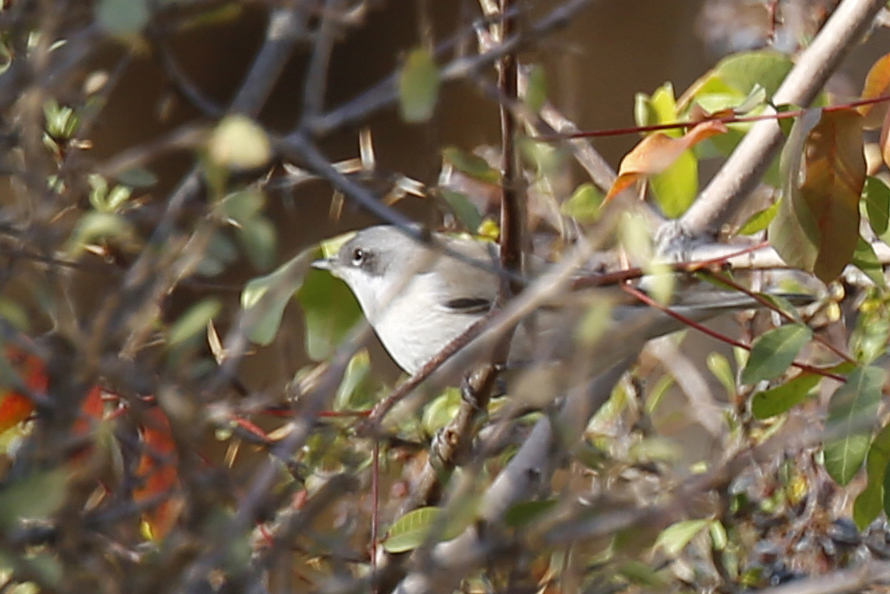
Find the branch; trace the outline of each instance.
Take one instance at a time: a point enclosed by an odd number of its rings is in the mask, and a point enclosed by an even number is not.
[[[566,445],[576,443],[588,421],[610,397],[613,387],[634,360],[627,359],[569,395],[557,422],[558,430],[554,430],[552,420],[546,417],[539,420],[530,436],[488,489],[482,499],[479,517],[484,524],[496,525],[512,505],[532,498],[549,482]],[[395,590],[396,594],[410,594],[430,592],[451,592],[465,575],[485,562],[487,553],[497,544],[498,536],[474,525],[455,539],[441,543],[432,548],[425,562],[421,560],[416,565],[421,568],[406,576]]]
[[[659,231],[659,242],[663,251],[670,251],[677,245],[715,230],[732,219],[759,182],[781,146],[783,135],[777,121],[762,121],[755,124],[684,216],[679,221],[670,223]],[[878,13],[887,4],[882,0],[843,0],[812,43],[785,79],[773,98],[773,103],[809,106],[851,47],[860,40]]]
[[[567,26],[575,14],[592,2],[592,0],[571,0],[555,9],[520,34],[512,36],[490,51],[471,57],[458,57],[440,69],[440,75],[443,83],[456,81],[492,66],[503,56],[515,52],[527,42],[538,39],[554,30]],[[359,123],[371,115],[395,103],[398,98],[397,83],[399,73],[395,73],[377,85],[347,103],[320,116],[308,124],[308,130],[316,137],[325,136],[336,130]]]

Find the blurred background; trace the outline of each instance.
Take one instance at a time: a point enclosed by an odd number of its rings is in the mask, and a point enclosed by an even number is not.
[[[550,100],[582,130],[634,127],[634,98],[637,93],[649,94],[668,80],[678,96],[726,53],[768,45],[791,53],[814,32],[834,0],[782,1],[782,21],[771,23],[770,2],[751,0],[601,0],[590,5],[567,24],[521,54],[524,63],[541,63],[546,69]],[[361,27],[347,30],[332,54],[326,109],[347,102],[397,70],[409,50],[425,42],[437,43],[457,35],[471,49],[476,41],[467,23],[479,16],[476,0],[447,1],[399,0],[373,3]],[[496,103],[468,84],[445,85],[434,118],[424,126],[403,124],[394,105],[363,124],[371,131],[379,170],[404,173],[426,183],[435,183],[441,166],[441,147],[452,145],[468,151],[500,142]],[[175,91],[156,57],[138,51],[104,110],[95,135],[92,156],[100,161],[202,116]],[[212,25],[179,32],[169,37],[169,52],[185,76],[213,102],[225,106],[250,65],[264,32],[264,12],[258,5],[245,5]],[[336,220],[330,215],[333,191],[325,182],[310,182],[294,188],[272,183],[268,206],[279,233],[278,258],[282,263],[302,249],[326,237],[378,222],[348,202]],[[290,306],[276,342],[242,365],[243,380],[255,390],[284,385],[305,361],[300,311]],[[312,47],[306,47],[292,59],[259,119],[274,130],[288,131],[300,117],[306,62]],[[855,97],[870,64],[877,58],[881,44],[871,43],[851,55],[831,86],[841,96]],[[193,162],[192,152],[168,154],[150,165],[160,180],[149,198],[163,201]],[[321,145],[332,161],[358,157],[358,127],[336,132]],[[216,280],[229,296],[227,311],[234,313],[242,283],[260,273],[245,262]],[[592,141],[614,169],[640,137],[630,134]],[[408,197],[397,206],[418,220],[435,225],[439,216],[429,201]],[[181,289],[170,297],[171,317],[202,295]],[[391,380],[398,372],[377,344],[372,351],[376,368]],[[96,66],[111,67],[124,48],[110,45]],[[532,14],[544,14],[553,7],[544,2],[533,5]],[[86,300],[96,286],[88,282]]]

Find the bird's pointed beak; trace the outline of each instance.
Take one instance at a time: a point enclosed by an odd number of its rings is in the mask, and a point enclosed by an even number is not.
[[[333,270],[333,262],[331,258],[322,259],[316,260],[312,262],[311,266],[316,269],[331,271]]]

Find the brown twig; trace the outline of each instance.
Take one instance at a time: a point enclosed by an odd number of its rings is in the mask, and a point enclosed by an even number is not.
[[[502,159],[500,223],[500,262],[504,269],[515,274],[522,274],[522,260],[525,219],[525,204],[521,173],[516,150],[517,119],[509,108],[502,103],[499,109],[500,116]],[[514,52],[507,52],[498,61],[498,83],[500,92],[508,102],[518,101],[518,63]],[[500,24],[500,38],[502,42],[513,35],[516,27],[516,17],[504,17]],[[522,288],[521,283],[512,280],[509,284],[509,293],[502,290],[501,295],[502,304],[511,294],[517,294]],[[500,14],[505,15],[510,11],[510,0],[500,0]]]

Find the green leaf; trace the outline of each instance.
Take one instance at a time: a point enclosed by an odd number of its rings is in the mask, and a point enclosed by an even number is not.
[[[150,17],[147,0],[101,0],[96,9],[96,18],[100,27],[111,35],[122,35],[133,34],[141,32],[147,24]]]
[[[217,231],[213,236],[204,252],[203,257],[197,268],[197,273],[203,276],[214,276],[224,271],[228,264],[236,260],[238,256],[238,251],[233,242],[221,231]]]
[[[539,112],[543,107],[546,102],[548,94],[548,89],[546,73],[543,67],[536,64],[532,68],[528,75],[528,79],[525,96],[525,103],[529,110],[535,113]]]
[[[835,279],[851,261],[859,239],[861,194],[866,178],[866,165],[862,148],[863,139],[862,116],[852,108],[837,111],[821,111],[819,121],[808,134],[801,154],[789,155],[789,151],[798,151],[797,137],[794,130],[783,154],[783,198],[779,213],[770,228],[770,240],[785,262],[813,273],[825,283]],[[798,125],[811,115],[806,113],[793,128],[800,130]]]
[[[558,500],[554,499],[546,499],[548,500],[526,501],[515,504],[508,508],[504,515],[504,521],[506,525],[512,528],[520,528],[531,523],[556,507]]]
[[[250,313],[251,320],[247,320],[247,335],[252,342],[263,345],[268,345],[273,341],[277,333],[285,307],[302,283],[307,267],[318,250],[312,249],[303,252],[266,276],[254,278],[246,284],[241,296],[241,306],[243,310],[251,310],[262,305],[262,311]]]
[[[779,203],[778,201],[765,209],[758,212],[751,216],[745,224],[739,229],[738,234],[745,235],[753,235],[767,229],[769,225],[775,217],[779,208]]]
[[[48,100],[44,105],[44,115],[46,122],[46,129],[48,134],[53,138],[62,140],[72,138],[80,125],[80,118],[73,108],[66,106],[60,104],[54,100]]]
[[[385,550],[392,553],[404,552],[417,548],[429,537],[432,530],[437,530],[436,536],[443,541],[451,540],[457,536],[476,519],[479,498],[465,497],[447,509],[448,517],[442,518],[443,509],[435,507],[423,507],[407,513],[396,521],[390,528],[382,544]],[[447,523],[443,526],[439,524],[443,519]]]
[[[461,150],[455,147],[446,147],[442,152],[444,159],[451,164],[459,171],[473,178],[486,183],[495,184],[499,183],[500,179],[500,174],[488,164],[486,160],[476,155]]]
[[[667,558],[674,558],[678,556],[694,537],[708,527],[709,521],[702,519],[697,519],[678,522],[669,526],[660,533],[656,541],[655,548],[662,547]]]
[[[476,207],[465,194],[446,188],[439,188],[439,192],[458,220],[465,228],[471,232],[476,232],[479,228],[482,222],[482,217]]]
[[[123,217],[117,214],[106,212],[91,212],[83,215],[78,221],[66,246],[66,250],[71,257],[76,257],[89,245],[99,240],[113,240],[125,242],[132,241],[135,237],[134,227]]]
[[[431,53],[427,48],[416,48],[409,53],[399,77],[398,90],[402,119],[410,123],[420,123],[429,120],[434,112],[438,98],[440,82],[440,72]]]
[[[605,195],[590,183],[584,183],[578,186],[570,198],[562,203],[560,210],[565,215],[574,219],[581,224],[589,224],[597,221],[601,213],[601,208]]]
[[[22,522],[27,520],[42,521],[48,520],[50,515],[64,502],[68,492],[66,488],[68,470],[62,468],[50,471],[36,472],[5,485],[0,495],[0,529],[6,531],[16,527]]]
[[[869,422],[875,418],[885,377],[885,371],[877,367],[859,367],[851,373],[845,384],[839,387],[830,400],[828,419],[825,427],[841,436],[823,444],[824,464],[827,471],[837,483],[843,486],[850,482],[863,463],[870,444]]]
[[[872,176],[868,176],[863,191],[863,198],[869,222],[872,229],[882,240],[887,241],[886,235],[890,226],[890,188],[882,179]]]
[[[677,108],[673,86],[669,81],[654,91],[649,101],[656,119],[653,123],[669,123],[677,121]],[[679,128],[666,130],[663,132],[669,136],[680,138],[683,133]]]
[[[110,191],[106,199],[106,206],[108,210],[112,212],[116,211],[128,201],[132,194],[132,189],[126,186],[116,185]]]
[[[858,361],[868,364],[886,353],[888,340],[890,336],[890,320],[886,320],[886,313],[877,308],[866,312],[864,307],[862,312],[856,321],[856,326],[850,338],[850,350]]]
[[[346,336],[349,331],[361,317],[360,309],[352,293],[343,282],[326,271],[314,270],[309,272],[297,296],[304,312],[306,325],[305,343],[308,356],[315,361],[324,360],[333,353]]]
[[[713,75],[743,95],[748,96],[759,86],[763,88],[768,97],[772,97],[793,66],[793,62],[787,55],[768,50],[761,50],[734,54],[720,61],[713,71]]]
[[[886,283],[883,266],[871,245],[861,237],[859,237],[856,249],[850,263],[858,268],[878,287],[886,287]]]
[[[884,510],[890,517],[890,510],[885,493],[889,492],[885,486],[887,466],[890,462],[890,424],[877,434],[869,448],[866,461],[867,481],[866,487],[856,498],[853,505],[853,518],[859,530],[863,530]]]
[[[103,176],[96,174],[88,174],[87,181],[91,188],[88,198],[92,207],[99,212],[107,212],[106,200],[109,187],[108,182]]]
[[[261,191],[254,189],[245,189],[230,194],[221,201],[220,205],[224,217],[229,220],[234,222],[239,225],[244,225],[261,213],[265,205],[265,196]]]
[[[754,394],[751,401],[752,414],[759,419],[770,418],[786,412],[806,399],[820,382],[822,377],[818,375],[809,373],[803,373],[796,377],[768,390]]]
[[[763,380],[773,379],[785,372],[803,347],[812,337],[812,331],[806,326],[798,324],[788,324],[764,333],[754,342],[749,359],[741,374],[741,381],[745,384],[753,384]]]
[[[370,372],[370,357],[367,349],[360,349],[349,361],[334,401],[334,411],[350,411],[363,409],[374,402],[366,390]]]
[[[616,568],[618,574],[634,585],[638,586],[642,586],[645,591],[666,591],[670,588],[666,578],[661,575],[655,568],[641,561],[636,560],[632,560],[620,564]],[[635,591],[641,588],[634,588]]]
[[[787,298],[779,294],[763,293],[758,294],[771,303],[779,311],[791,319],[798,323],[803,323],[803,320],[797,306],[793,305]]]
[[[805,112],[803,116],[795,120],[780,159],[782,185],[782,197],[779,202],[778,211],[769,226],[769,241],[785,262],[794,267],[809,271],[813,270],[818,254],[818,245],[820,238],[819,228],[809,208],[801,196],[799,180],[806,140],[810,132],[819,122],[821,110],[816,109]]]
[[[441,514],[442,510],[436,507],[421,507],[407,513],[397,520],[390,528],[382,544],[385,550],[390,553],[400,553],[415,549],[424,543],[434,524]]]
[[[729,538],[725,527],[721,521],[717,520],[709,521],[709,532],[711,537],[712,547],[714,550],[721,551],[725,550],[729,542]]]
[[[442,394],[434,399],[424,408],[422,419],[422,426],[425,433],[430,436],[434,435],[441,429],[447,425],[455,416],[459,410],[462,397],[460,389],[456,388],[447,388]]]
[[[883,477],[882,507],[886,515],[890,516],[890,493],[890,475],[887,471],[890,466],[890,462],[889,460],[885,467]]]
[[[268,270],[277,258],[277,233],[274,225],[264,217],[256,217],[248,221],[236,230],[236,235],[246,254],[254,267],[260,270]]]
[[[116,175],[115,178],[119,183],[135,188],[145,188],[155,186],[158,182],[157,176],[150,170],[143,168],[136,167],[124,171]]]
[[[719,353],[712,352],[707,355],[706,363],[708,368],[711,372],[720,382],[726,390],[729,396],[734,396],[736,393],[736,379],[731,366],[727,358]]]
[[[669,218],[677,218],[683,214],[694,201],[698,192],[698,162],[691,149],[683,152],[671,166],[665,171],[652,177],[650,181],[653,194],[663,213]]]
[[[171,327],[168,338],[168,345],[173,346],[177,345],[204,333],[208,323],[222,310],[222,303],[220,299],[210,297],[203,300],[190,307]]]
[[[644,127],[657,123],[658,116],[652,104],[649,96],[643,93],[636,93],[634,100],[634,118],[637,126]]]

